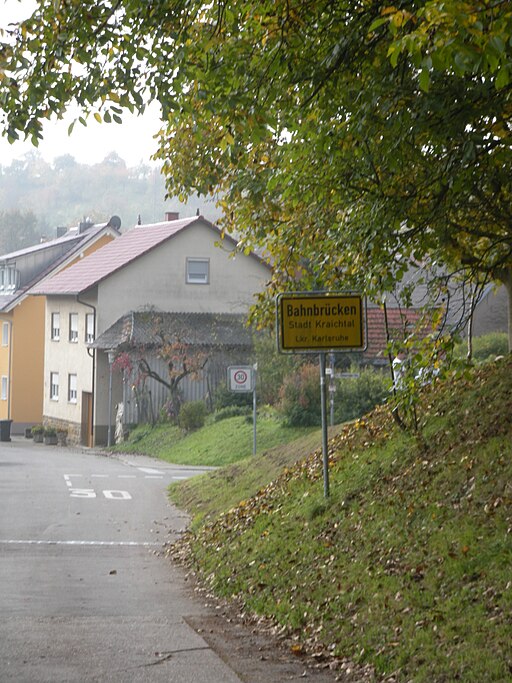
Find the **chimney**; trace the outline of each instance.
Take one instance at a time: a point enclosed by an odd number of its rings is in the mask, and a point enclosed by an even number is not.
[[[85,217],[82,221],[80,221],[78,228],[78,233],[81,234],[90,228],[94,225],[94,223],[89,217]]]
[[[179,212],[167,211],[169,212],[165,212],[165,220],[168,221],[178,220],[179,218]]]

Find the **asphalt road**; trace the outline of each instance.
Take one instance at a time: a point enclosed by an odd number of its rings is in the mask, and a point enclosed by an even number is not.
[[[203,613],[204,607],[184,587],[183,576],[158,551],[164,542],[172,539],[187,524],[183,514],[168,504],[165,493],[168,482],[193,475],[197,470],[172,466],[148,458],[119,459],[79,450],[46,446],[16,437],[9,443],[0,443],[0,682],[28,683],[32,682],[91,681],[165,681],[169,683],[238,683],[241,679],[190,625],[211,617]]]

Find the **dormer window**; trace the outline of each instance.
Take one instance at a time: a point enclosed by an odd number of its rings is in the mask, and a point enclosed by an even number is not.
[[[209,258],[187,258],[186,263],[186,282],[189,284],[209,284]]]
[[[1,268],[0,269],[0,294],[9,294],[14,292],[19,286],[19,282],[20,278],[19,271],[15,268],[11,266],[6,266]]]

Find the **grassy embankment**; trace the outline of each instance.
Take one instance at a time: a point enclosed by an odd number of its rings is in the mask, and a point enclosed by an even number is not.
[[[176,464],[206,466],[216,467],[231,464],[251,456],[253,447],[253,425],[251,416],[247,417],[241,416],[233,417],[216,422],[210,420],[206,426],[188,434],[178,427],[167,424],[158,424],[153,427],[144,425],[134,430],[127,441],[111,449],[119,452],[145,454]],[[257,453],[263,453],[272,448],[292,441],[297,438],[317,434],[313,437],[315,445],[320,442],[319,430],[314,428],[293,428],[285,427],[272,410],[261,410],[257,418]]]
[[[321,460],[318,452],[283,470],[284,465],[302,455],[300,442],[171,487],[171,497],[197,518],[192,532],[168,553],[186,557],[207,588],[218,595],[238,599],[246,611],[266,616],[287,631],[295,653],[311,652],[320,660],[337,660],[340,667],[371,667],[378,679],[389,675],[395,681],[480,683],[512,680],[512,357],[484,367],[466,376],[426,390],[421,408],[423,441],[399,431],[384,410],[345,428],[330,442],[331,497],[323,499]]]

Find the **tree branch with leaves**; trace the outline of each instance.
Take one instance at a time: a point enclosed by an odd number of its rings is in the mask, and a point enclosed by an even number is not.
[[[271,299],[276,292],[294,288],[359,288],[371,295],[391,290],[414,260],[441,263],[448,271],[470,262],[475,271],[507,286],[512,302],[511,137],[512,8],[509,3],[459,0],[403,1],[398,6],[342,0],[263,2],[182,2],[150,3],[134,0],[56,3],[51,0],[39,0],[35,14],[2,42],[0,62],[0,101],[6,133],[11,140],[23,133],[38,143],[45,118],[60,115],[73,100],[83,109],[82,123],[90,116],[105,122],[121,120],[123,110],[143,111],[148,100],[158,101],[163,109],[158,151],[169,194],[184,198],[196,193],[218,195],[224,214],[220,227],[239,236],[239,249],[263,252],[274,264],[273,278],[259,308],[273,321]],[[512,303],[509,341],[512,349]]]

